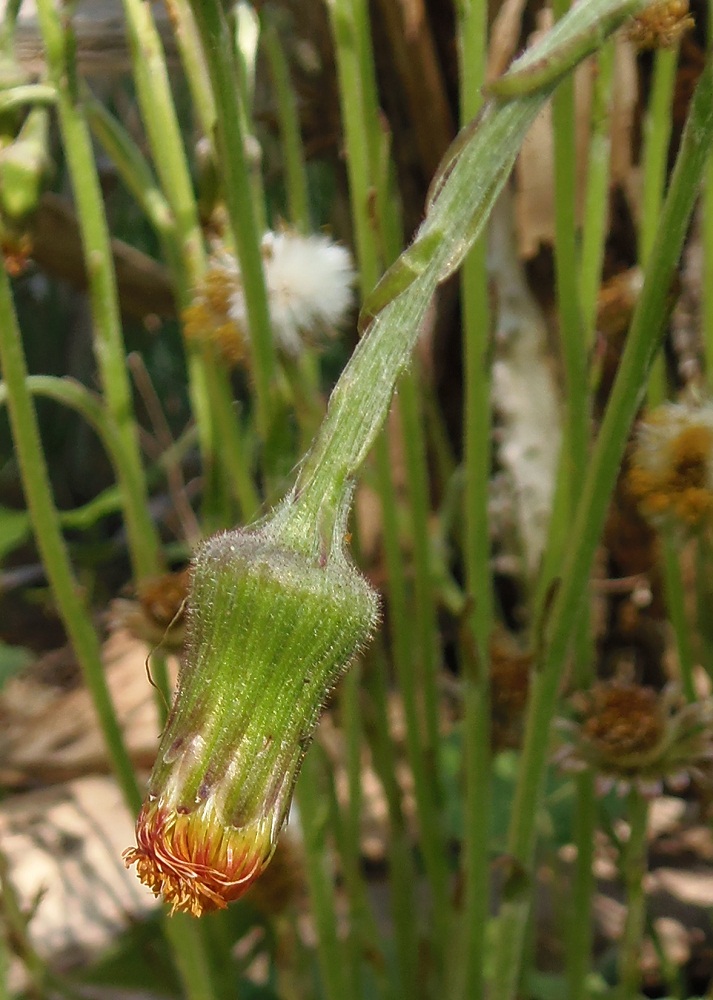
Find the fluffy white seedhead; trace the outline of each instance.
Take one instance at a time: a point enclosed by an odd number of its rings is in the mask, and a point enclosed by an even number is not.
[[[270,314],[276,340],[284,351],[294,355],[300,352],[304,338],[314,334],[329,333],[343,321],[353,302],[353,287],[355,273],[349,251],[323,235],[302,236],[288,231],[266,233],[261,241]],[[248,328],[243,291],[240,284],[231,300],[230,316],[243,330]]]

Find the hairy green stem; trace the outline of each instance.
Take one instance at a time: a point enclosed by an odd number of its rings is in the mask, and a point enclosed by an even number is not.
[[[666,313],[665,301],[684,240],[713,135],[713,65],[708,60],[693,97],[677,163],[662,211],[642,293],[637,305],[621,363],[584,483],[571,535],[572,543],[563,565],[561,579],[549,613],[542,656],[534,682],[527,718],[522,764],[517,787],[509,839],[509,853],[522,868],[529,872],[535,847],[535,821],[546,769],[550,726],[556,706],[559,685],[572,637],[572,626],[586,596],[591,565],[604,522],[609,501],[633,420],[642,397],[655,352],[659,346]],[[519,885],[504,904],[499,927],[494,998],[501,1000],[514,997],[530,902],[528,887]]]

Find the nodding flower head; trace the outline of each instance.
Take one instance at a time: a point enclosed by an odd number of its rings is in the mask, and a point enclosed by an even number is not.
[[[665,782],[674,788],[685,787],[692,776],[703,781],[713,756],[713,702],[710,698],[687,704],[675,685],[668,685],[662,692],[631,682],[615,680],[596,684],[589,690],[572,698],[575,719],[560,719],[557,724],[564,741],[556,756],[557,762],[566,770],[577,772],[591,769],[595,772],[599,791],[604,792],[615,786],[622,793],[633,786],[645,794],[659,794]]]
[[[135,865],[138,877],[175,910],[198,915],[239,898],[267,866],[289,811],[294,784],[324,703],[343,671],[369,636],[377,616],[377,597],[349,560],[343,547],[346,507],[336,516],[331,542],[303,533],[301,519],[295,528],[284,512],[291,510],[289,499],[261,524],[209,537],[199,548],[192,565],[187,605],[186,642],[175,701],[167,721],[136,828],[136,845],[124,853],[126,865]]]
[[[706,527],[713,521],[713,404],[693,405],[689,403],[666,403],[647,414],[638,427],[629,470],[629,486],[642,514],[655,525],[669,524],[690,531]]]
[[[269,313],[276,345],[285,355],[296,356],[301,352],[305,343],[313,342],[323,335],[330,335],[344,320],[353,303],[353,288],[355,274],[349,250],[320,234],[305,236],[287,230],[264,233],[261,247]],[[187,338],[213,342],[229,364],[245,362],[249,357],[250,328],[239,262],[224,248],[219,248],[211,256],[205,279],[194,295],[194,301],[184,312],[184,324]]]

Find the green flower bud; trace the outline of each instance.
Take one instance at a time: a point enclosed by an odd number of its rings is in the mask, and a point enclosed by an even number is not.
[[[212,536],[201,546],[194,559],[188,603],[186,659],[179,676],[177,697],[164,732],[137,829],[137,848],[125,852],[126,865],[136,863],[138,876],[176,909],[199,915],[239,897],[267,865],[288,812],[294,783],[326,698],[356,652],[367,642],[377,619],[378,607],[375,593],[346,556],[343,545],[346,505],[336,520],[330,546],[311,542],[309,522],[294,499],[288,499],[269,519],[253,527]]]

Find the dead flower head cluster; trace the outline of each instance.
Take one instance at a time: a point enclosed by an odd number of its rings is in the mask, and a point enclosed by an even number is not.
[[[636,47],[642,50],[674,47],[685,33],[695,25],[689,11],[689,0],[662,0],[662,2],[652,4],[632,19],[628,32],[628,37]]]
[[[665,783],[675,791],[686,787],[692,778],[705,782],[708,768],[713,758],[713,699],[707,698],[691,703],[686,703],[676,685],[669,685],[661,691],[631,682],[616,680],[596,683],[590,690],[576,694],[572,702],[575,717],[557,720],[563,743],[556,755],[556,762],[564,769],[574,773],[591,770],[595,773],[599,792],[604,795],[614,787],[622,794],[634,787],[644,795],[660,795]]]
[[[696,405],[685,403],[665,403],[649,413],[640,423],[632,452],[629,479],[630,490],[642,514],[655,526],[669,525],[689,532],[706,528],[713,520],[713,404]]]

